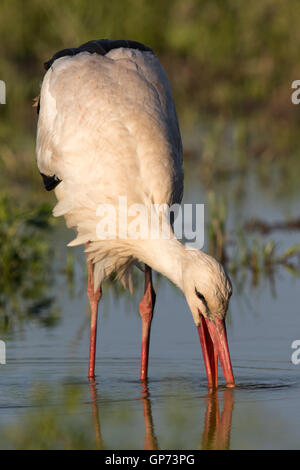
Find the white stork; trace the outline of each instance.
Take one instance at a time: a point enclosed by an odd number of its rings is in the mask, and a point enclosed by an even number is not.
[[[47,190],[54,189],[58,202],[53,211],[54,216],[64,216],[67,226],[77,229],[78,237],[68,245],[85,244],[88,267],[88,294],[91,310],[91,326],[89,368],[89,378],[94,378],[98,303],[101,297],[101,283],[115,271],[125,284],[129,284],[132,268],[138,263],[145,263],[145,287],[139,310],[142,320],[141,380],[146,380],[147,374],[150,332],[155,300],[155,294],[152,284],[152,269],[162,273],[183,291],[197,327],[203,352],[209,387],[217,387],[217,360],[221,362],[227,386],[235,387],[226,334],[225,317],[232,290],[230,281],[223,268],[215,259],[201,251],[185,247],[175,236],[171,228],[169,238],[159,237],[159,239],[128,237],[101,239],[97,236],[97,207],[109,203],[118,211],[119,195],[126,196],[128,204],[142,204],[146,207],[153,205],[180,203],[183,191],[182,146],[176,113],[168,80],[159,60],[150,48],[133,41],[103,39],[89,42],[79,47],[58,52],[44,65],[47,71],[43,80],[38,107],[37,152],[38,167]]]

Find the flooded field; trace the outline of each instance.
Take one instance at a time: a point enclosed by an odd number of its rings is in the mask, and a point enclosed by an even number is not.
[[[299,52],[300,46],[300,3],[296,0],[273,2],[254,0],[248,3],[214,0],[162,1],[158,2],[72,0],[67,1],[2,0],[0,20],[0,96],[0,340],[6,344],[6,364],[0,364],[0,449],[300,449],[300,365],[292,362],[293,342],[300,339],[300,242],[299,185],[300,163],[300,80]],[[158,56],[169,78],[183,137],[185,185],[183,203],[205,203],[205,250],[223,263],[233,282],[233,293],[227,318],[229,345],[236,382],[236,389],[226,389],[221,371],[218,391],[209,394],[198,334],[184,296],[167,280],[155,274],[154,281],[157,297],[151,336],[149,378],[147,385],[139,382],[141,327],[138,305],[144,289],[143,276],[137,271],[132,298],[119,284],[106,284],[100,304],[95,383],[88,382],[89,322],[86,262],[82,247],[66,248],[75,235],[60,221],[51,216],[56,197],[44,190],[35,159],[38,101],[45,63],[55,52],[101,38],[134,40],[150,47]],[[83,123],[92,121],[99,102],[80,97],[87,86],[76,87],[76,102],[80,108],[91,107],[87,119],[80,120],[78,135],[85,135]],[[73,139],[71,127],[62,125],[68,135]],[[55,155],[68,143],[62,139]],[[142,105],[148,113],[149,101],[146,97]],[[109,128],[100,118],[99,128]],[[57,109],[66,109],[60,101]],[[124,129],[131,129],[125,119]]]
[[[55,282],[48,289],[53,302],[55,322],[41,322],[36,318],[15,324],[14,328],[1,334],[7,349],[7,364],[0,366],[0,448],[63,448],[130,449],[297,449],[300,444],[299,419],[300,365],[294,365],[291,360],[293,340],[300,339],[299,324],[299,277],[291,275],[283,266],[276,268],[272,282],[265,276],[253,287],[251,275],[234,279],[234,291],[227,320],[229,343],[237,386],[234,390],[224,389],[221,373],[218,392],[208,393],[203,361],[197,332],[183,295],[165,279],[155,277],[157,300],[151,338],[149,381],[146,385],[139,382],[140,330],[141,326],[137,308],[143,285],[140,281],[132,299],[128,293],[115,295],[111,287],[105,289],[100,305],[100,319],[97,350],[96,383],[90,383],[87,379],[89,328],[89,318],[85,279],[85,261],[80,247],[76,249],[72,285],[60,270],[66,263],[66,243],[72,239],[72,234],[61,225],[56,228],[52,235],[55,256],[53,260]],[[255,217],[270,221],[297,215],[296,197],[278,203],[250,174],[242,199],[229,205],[228,222],[229,230],[234,229],[243,214],[243,220]],[[206,192],[189,166],[185,183],[185,202],[206,202]],[[297,242],[298,232],[273,232],[272,238],[281,251]],[[219,190],[230,200],[236,179],[233,185]]]

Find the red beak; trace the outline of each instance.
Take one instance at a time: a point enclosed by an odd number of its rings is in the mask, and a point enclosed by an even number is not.
[[[230,357],[227,338],[226,328],[224,319],[214,318],[212,321],[200,314],[200,324],[198,327],[198,331],[202,348],[204,360],[208,381],[208,386],[211,388],[217,388],[218,368],[218,358],[219,358],[223,371],[226,382],[226,386],[231,388],[235,387],[233,372]]]

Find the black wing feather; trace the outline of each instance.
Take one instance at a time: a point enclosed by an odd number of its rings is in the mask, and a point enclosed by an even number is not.
[[[46,190],[49,191],[53,190],[62,180],[59,179],[56,175],[50,176],[40,173],[42,177],[44,185]]]
[[[100,55],[106,55],[110,50],[118,48],[128,48],[151,52],[153,53],[152,49],[139,42],[130,40],[118,40],[100,39],[87,42],[76,48],[72,48],[64,49],[55,53],[50,60],[44,63],[45,70],[48,70],[56,59],[66,56],[72,56],[82,52],[96,53]]]

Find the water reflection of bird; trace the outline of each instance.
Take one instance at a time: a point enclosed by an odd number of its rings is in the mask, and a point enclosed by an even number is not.
[[[141,396],[140,398],[142,402],[143,406],[144,426],[145,430],[144,441],[144,450],[157,450],[158,448],[157,439],[155,435],[150,401],[148,388],[146,382],[142,382],[141,386],[142,386]],[[97,450],[102,450],[104,447],[101,431],[100,422],[98,403],[97,385],[94,381],[89,384],[91,399],[92,413],[94,428],[95,444]]]
[[[208,450],[228,450],[230,447],[230,439],[233,408],[234,408],[233,391],[227,388],[223,393],[223,408],[220,416],[218,393],[217,391],[211,391],[208,395],[206,401],[206,408],[202,434],[202,441],[199,449]],[[147,384],[143,381],[140,400],[143,406],[144,430],[144,450],[159,450],[158,441],[155,432],[151,406],[151,400]],[[96,449],[101,450],[105,448],[101,434],[97,390],[97,385],[94,381],[89,385],[91,396],[92,414],[93,418]]]
[[[218,393],[215,391],[208,395],[207,402],[201,448],[207,450],[228,450],[230,446],[230,436],[232,419],[232,415],[234,403],[233,398],[233,391],[229,389],[225,389],[223,397],[223,409],[220,416],[219,410]]]
[[[96,383],[95,382],[91,382],[89,386],[91,398],[92,412],[94,426],[94,430],[96,449],[98,450],[102,450],[103,448],[103,443],[100,425],[100,420],[98,406],[98,396],[97,392]]]
[[[115,271],[123,283],[130,286],[132,269],[141,261],[145,266],[145,290],[139,306],[142,323],[141,379],[145,380],[147,376],[149,341],[155,298],[152,282],[152,268],[166,276],[184,292],[200,336],[209,385],[217,386],[217,361],[219,357],[228,387],[235,386],[228,346],[224,321],[231,292],[231,283],[223,268],[215,259],[201,251],[185,247],[175,236],[166,212],[162,211],[160,221],[168,221],[169,237],[160,233],[158,239],[142,232],[143,222],[148,224],[151,210],[158,211],[157,205],[180,203],[183,191],[182,146],[175,108],[167,78],[157,58],[150,48],[133,41],[98,40],[87,43],[79,47],[58,52],[45,65],[47,70],[42,85],[38,106],[37,161],[47,190],[55,189],[58,202],[54,210],[54,216],[64,215],[67,225],[76,229],[79,235],[70,245],[84,244],[88,262],[88,293],[91,309],[91,326],[89,376],[94,378],[98,303],[101,297],[101,283]],[[139,223],[130,227],[132,231],[124,232],[120,206],[126,197],[126,207],[135,209]],[[105,230],[99,232],[99,216],[105,215]],[[141,208],[148,209],[147,215]],[[109,218],[106,214],[112,208]]]
[[[151,404],[149,396],[149,392],[148,387],[146,382],[142,382],[142,395],[141,399],[143,406],[143,411],[145,431],[144,446],[144,450],[158,450],[158,444],[156,436],[154,431],[154,427],[152,415]]]

